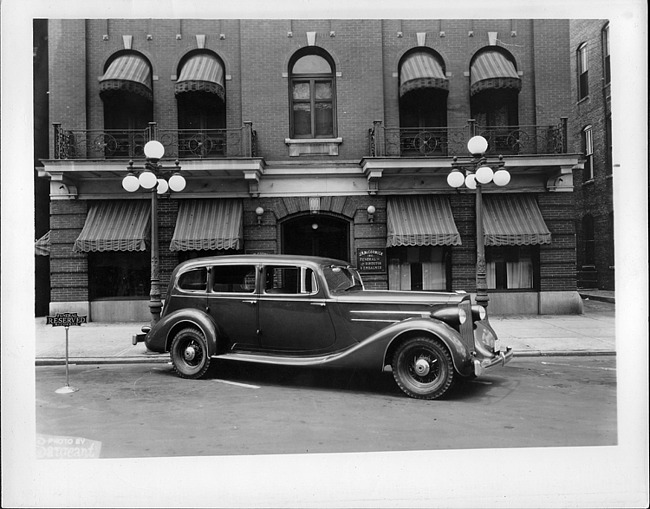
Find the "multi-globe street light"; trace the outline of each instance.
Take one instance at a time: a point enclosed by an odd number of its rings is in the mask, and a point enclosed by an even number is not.
[[[499,156],[496,172],[489,166],[484,155],[488,148],[488,141],[483,136],[474,136],[467,142],[467,148],[473,159],[465,162],[459,162],[455,156],[452,164],[453,170],[447,177],[447,184],[454,188],[459,188],[464,185],[471,190],[475,190],[476,200],[476,241],[477,249],[476,272],[476,303],[487,309],[489,299],[487,291],[487,269],[485,255],[483,217],[482,186],[492,182],[498,186],[506,186],[510,181],[511,177],[509,172],[504,167],[503,157]]]
[[[159,254],[158,211],[158,195],[164,194],[170,190],[176,192],[184,191],[186,184],[185,178],[180,173],[181,168],[177,159],[175,163],[175,167],[170,170],[163,167],[159,162],[164,155],[164,147],[159,141],[153,140],[146,143],[144,147],[144,152],[146,159],[144,168],[137,176],[133,161],[129,161],[128,173],[122,181],[123,188],[129,192],[135,192],[140,188],[151,191],[151,264],[150,297],[149,307],[152,317],[151,324],[152,326],[159,321],[162,307],[160,283]],[[165,180],[168,175],[170,180]]]

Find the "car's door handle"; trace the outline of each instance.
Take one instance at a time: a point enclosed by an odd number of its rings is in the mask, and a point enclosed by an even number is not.
[[[309,303],[313,306],[326,307],[326,303],[322,302],[311,302],[313,303]]]
[[[245,303],[253,305],[257,304],[257,301],[253,300],[243,300],[242,303]]]

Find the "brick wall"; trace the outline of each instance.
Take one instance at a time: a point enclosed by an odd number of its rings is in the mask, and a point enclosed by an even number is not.
[[[87,202],[81,201],[58,200],[50,202],[50,224],[51,228],[50,239],[50,298],[52,302],[81,301],[88,301],[88,266],[86,254],[74,252],[72,248],[84,225],[87,212]]]
[[[606,120],[610,110],[610,104],[607,98],[610,92],[604,81],[602,42],[602,29],[607,24],[607,20],[571,20],[571,30],[570,47],[571,54],[570,65],[571,88],[574,111],[569,123],[569,129],[574,135],[570,149],[577,153],[583,153],[581,133],[586,125],[592,125],[593,147],[593,179],[588,179],[585,170],[574,170],[574,179],[576,206],[577,253],[577,267],[579,271],[585,264],[585,236],[582,230],[582,219],[587,215],[592,215],[594,222],[594,244],[595,266],[598,288],[614,290],[614,249],[612,176],[608,161],[608,145],[606,137]],[[581,101],[577,101],[577,64],[575,52],[582,43],[587,43],[589,63],[589,95]]]

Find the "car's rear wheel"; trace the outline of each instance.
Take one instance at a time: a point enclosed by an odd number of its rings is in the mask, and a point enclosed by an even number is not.
[[[432,400],[442,397],[452,386],[454,382],[454,370],[451,355],[445,346],[437,340],[427,337],[416,337],[405,340],[394,353],[392,364],[393,375],[397,384],[404,393],[413,398]]]
[[[210,363],[210,359],[205,338],[196,328],[189,328],[183,329],[176,334],[172,342],[170,354],[173,367],[176,372],[180,377],[194,379],[199,378],[205,374],[209,367]]]

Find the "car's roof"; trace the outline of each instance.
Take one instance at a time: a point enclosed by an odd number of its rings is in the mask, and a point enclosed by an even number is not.
[[[307,263],[319,265],[328,265],[349,266],[350,263],[342,260],[331,258],[313,256],[295,255],[271,254],[239,254],[235,255],[211,256],[191,259],[181,263],[177,268],[184,267],[190,265],[221,265],[249,263],[262,264],[283,263]]]

